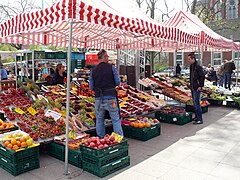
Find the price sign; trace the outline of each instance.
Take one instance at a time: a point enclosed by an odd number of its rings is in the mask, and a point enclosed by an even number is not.
[[[37,114],[37,113],[34,108],[30,107],[26,110],[33,116],[36,114]]]
[[[115,140],[119,142],[120,144],[121,140],[122,142],[123,136],[121,136],[113,132],[112,132],[111,136],[115,137]]]
[[[22,109],[18,108],[16,108],[15,111],[16,112],[19,114],[25,114],[25,113]]]

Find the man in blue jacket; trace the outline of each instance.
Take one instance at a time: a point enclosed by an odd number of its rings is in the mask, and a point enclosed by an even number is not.
[[[204,82],[205,76],[203,70],[203,68],[199,65],[197,63],[194,53],[190,53],[188,56],[188,61],[191,65],[190,66],[190,86],[192,94],[193,101],[195,109],[195,114],[196,116],[194,124],[202,124],[203,122],[201,104],[200,106],[200,102],[202,87],[204,87]]]
[[[95,101],[96,123],[96,129],[97,135],[101,138],[105,136],[105,126],[104,122],[105,118],[105,112],[108,111],[111,118],[112,119],[113,127],[114,132],[122,136],[123,136],[123,131],[121,125],[121,120],[119,111],[119,107],[117,99],[117,93],[115,89],[115,87],[119,85],[120,83],[120,78],[116,69],[114,66],[108,63],[108,59],[109,57],[107,53],[104,49],[101,49],[97,55],[100,62],[91,72],[90,77],[90,89],[94,91],[95,93]]]

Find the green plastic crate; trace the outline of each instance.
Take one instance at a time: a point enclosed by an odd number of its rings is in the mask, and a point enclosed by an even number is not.
[[[60,144],[54,143],[50,143],[48,148],[48,152],[50,156],[54,157],[62,161],[65,161],[65,146],[64,146]],[[76,150],[68,149],[68,162],[73,165],[77,167],[82,168],[82,163],[81,152],[78,150]]]
[[[82,168],[82,156],[80,151],[79,150],[75,150],[69,149],[68,152],[68,162],[73,165],[77,167]]]
[[[161,133],[161,127],[160,122],[159,124],[153,125],[149,128],[135,128],[131,126],[125,126],[123,125],[124,136],[127,137],[143,141],[146,141],[155,137],[159,136]]]
[[[226,107],[236,108],[237,107],[237,103],[234,101],[226,101]]]
[[[39,162],[39,158],[30,158],[21,162],[19,162],[16,164],[12,164],[10,160],[4,157],[5,156],[0,155],[0,167],[8,172],[13,175],[16,176],[23,173],[27,172],[31,170],[36,169],[40,167]]]
[[[215,106],[219,106],[223,105],[223,100],[222,100],[208,99],[208,101],[211,105]]]
[[[48,147],[48,151],[49,155],[63,161],[65,160],[65,147],[62,145],[55,143],[50,143]]]
[[[188,112],[195,112],[195,109],[193,105],[186,105],[185,110]],[[202,112],[203,114],[208,112],[208,106],[201,106],[202,110]]]
[[[128,144],[126,139],[123,139],[123,141],[117,144],[109,145],[108,147],[99,149],[96,149],[82,145],[80,145],[80,152],[85,155],[88,155],[93,156],[97,158],[99,158],[110,155],[111,154],[114,152],[126,147],[127,145]]]
[[[83,161],[83,170],[84,170],[97,176],[102,178],[113,173],[130,165],[130,157],[128,156],[125,157],[108,164],[104,166],[97,166],[86,161]]]
[[[10,163],[15,164],[21,162],[22,162],[27,159],[35,157],[35,158],[37,157],[38,159],[39,155],[39,147],[37,146],[38,147],[27,148],[24,150],[19,151],[17,152],[11,149],[4,147],[1,145],[0,146],[0,154],[1,156],[6,158],[8,159]]]
[[[179,125],[183,125],[188,123],[192,121],[192,114],[191,112],[187,112],[184,114],[165,114],[160,112],[156,112],[155,115],[156,118],[162,122],[167,123]]]
[[[128,156],[128,145],[124,146],[122,146],[122,147],[113,151],[110,154],[99,158],[99,157],[89,155],[89,154],[82,153],[82,160],[94,164],[98,166],[103,166],[117,160],[122,158]]]

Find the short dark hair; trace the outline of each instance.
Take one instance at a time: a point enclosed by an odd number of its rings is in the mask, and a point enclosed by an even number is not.
[[[102,59],[105,54],[107,54],[107,51],[103,49],[102,49],[97,53],[98,59]]]
[[[190,58],[195,60],[196,62],[196,58],[194,53],[193,52],[187,55],[190,57]]]

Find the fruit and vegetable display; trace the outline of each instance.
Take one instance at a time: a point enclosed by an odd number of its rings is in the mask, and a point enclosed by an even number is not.
[[[159,122],[156,118],[152,118],[140,116],[137,116],[133,118],[126,118],[122,120],[122,124],[127,126],[131,126],[137,128],[149,128],[153,125],[155,125],[159,123]]]
[[[104,136],[104,138],[95,137],[91,137],[83,144],[81,145],[88,147],[96,149],[99,149],[106,148],[112,145],[117,144],[121,142],[123,137],[118,135],[114,133],[112,135],[108,135],[108,134]]]
[[[2,134],[0,136],[0,142],[2,145],[3,146],[16,151],[21,149],[28,148],[34,145],[34,144],[34,140],[26,133],[22,131],[19,130],[8,133]],[[37,144],[35,144],[35,145],[39,145]]]
[[[185,114],[186,113],[185,109],[181,107],[171,106],[168,106],[161,108],[159,112],[161,113],[168,114]]]

